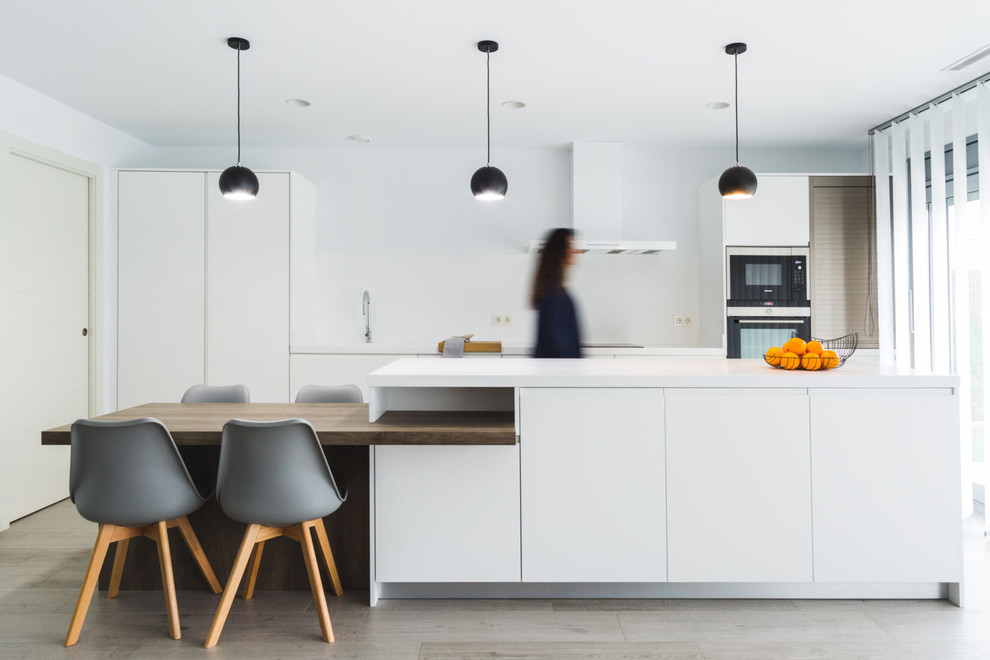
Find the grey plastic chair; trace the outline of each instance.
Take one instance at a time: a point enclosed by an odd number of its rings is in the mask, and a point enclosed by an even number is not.
[[[181,399],[180,403],[250,403],[250,396],[248,388],[244,385],[218,386],[195,385],[186,390]]]
[[[140,536],[151,537],[157,544],[171,635],[175,640],[181,637],[167,529],[177,526],[213,592],[220,593],[220,585],[186,516],[198,510],[206,500],[197,490],[168,430],[160,421],[149,418],[113,422],[78,419],[71,427],[70,496],[82,517],[100,524],[97,537],[65,642],[65,647],[77,643],[104,559],[111,543],[117,543],[108,594],[111,599],[117,597],[130,538]]]
[[[238,587],[253,552],[252,566],[244,594],[245,600],[252,597],[265,540],[285,535],[300,542],[324,640],[331,643],[334,639],[311,531],[315,530],[335,594],[340,597],[343,592],[322,518],[337,510],[347,497],[338,489],[315,431],[309,423],[299,418],[268,422],[232,420],[223,426],[217,485],[217,499],[224,513],[234,520],[248,524],[205,645],[208,649],[217,643]]]
[[[295,399],[295,403],[363,403],[363,395],[358,385],[348,384],[349,385],[333,386],[305,385],[299,391]]]

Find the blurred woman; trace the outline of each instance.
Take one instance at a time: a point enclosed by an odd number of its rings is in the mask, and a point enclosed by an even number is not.
[[[546,241],[536,273],[532,294],[532,305],[538,312],[537,340],[533,358],[581,358],[581,341],[575,305],[564,286],[567,268],[575,263],[576,252],[573,248],[573,230],[566,228],[554,229]]]

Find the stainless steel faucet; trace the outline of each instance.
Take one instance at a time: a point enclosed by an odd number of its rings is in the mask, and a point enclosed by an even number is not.
[[[366,343],[371,343],[370,310],[370,297],[369,293],[366,289],[363,293],[362,304],[362,312],[365,318],[366,327],[365,330],[365,337]]]

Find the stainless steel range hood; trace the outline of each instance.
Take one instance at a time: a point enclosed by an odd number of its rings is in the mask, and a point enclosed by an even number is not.
[[[621,161],[620,144],[613,142],[575,142],[572,146],[572,212],[573,226],[577,234],[575,247],[589,254],[628,255],[648,255],[676,249],[676,242],[655,240],[645,241],[622,240],[621,185]],[[530,243],[529,253],[542,251],[543,241],[535,240]]]
[[[574,241],[574,247],[583,253],[592,254],[608,254],[612,255],[621,254],[633,255],[638,254],[658,254],[664,251],[676,249],[676,243],[672,241],[600,241],[584,240],[579,238]],[[540,240],[532,240],[530,246],[529,253],[541,253],[546,241]]]

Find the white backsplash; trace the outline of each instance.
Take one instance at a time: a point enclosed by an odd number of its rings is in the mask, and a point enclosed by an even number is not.
[[[498,340],[513,344],[530,344],[534,341],[536,316],[527,303],[537,256],[525,254],[446,254],[318,253],[316,260],[315,343],[363,342],[364,324],[361,307],[362,291],[369,290],[373,340],[377,342],[434,342],[455,334],[474,333],[477,340]],[[586,342],[627,342],[648,345],[697,346],[698,328],[673,327],[673,315],[698,315],[697,259],[674,252],[653,256],[584,256],[572,270],[569,288],[577,304]],[[511,326],[496,327],[490,322],[493,314],[510,315]]]

